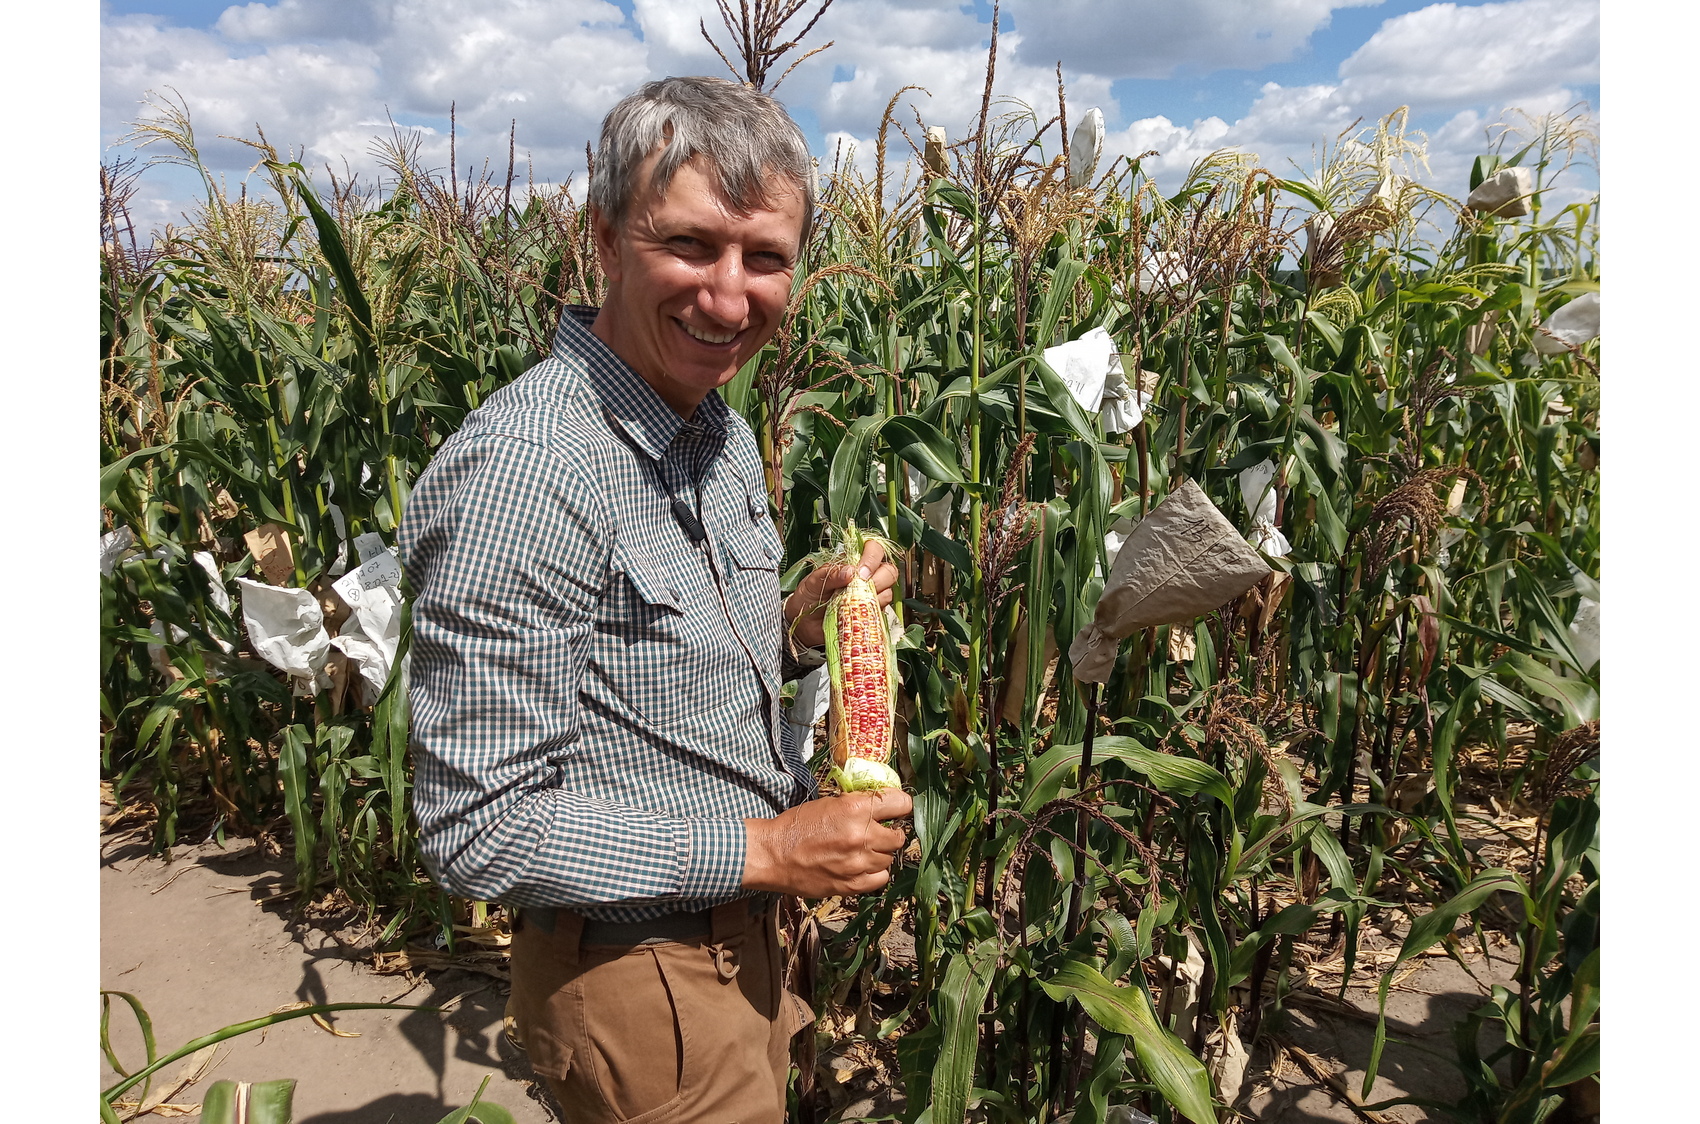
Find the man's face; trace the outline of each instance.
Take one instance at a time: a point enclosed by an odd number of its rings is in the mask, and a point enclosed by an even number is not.
[[[708,392],[727,383],[776,331],[785,309],[799,252],[804,200],[797,189],[775,191],[777,207],[739,216],[719,195],[699,156],[678,168],[662,200],[647,187],[657,154],[652,154],[638,170],[639,191],[629,207],[623,227],[616,229],[598,212],[595,216],[595,235],[608,286],[608,296],[591,330],[683,416],[689,417]]]

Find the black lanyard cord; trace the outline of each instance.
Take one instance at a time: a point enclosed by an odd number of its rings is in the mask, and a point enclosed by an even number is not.
[[[650,462],[663,489],[669,497],[671,513],[693,545],[699,545],[707,539],[707,532],[701,518],[701,501],[700,486],[697,490],[697,510],[694,514],[689,505],[673,491],[658,459]]]

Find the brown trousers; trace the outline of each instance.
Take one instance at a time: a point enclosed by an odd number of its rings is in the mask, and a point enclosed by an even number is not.
[[[715,908],[707,937],[628,946],[582,944],[583,917],[566,910],[556,910],[554,931],[521,922],[516,928],[511,949],[512,991],[508,1009],[536,1073],[545,1079],[573,1124],[784,1124],[792,1036],[815,1018],[806,1003],[782,987],[783,962],[774,907],[752,917],[744,900]]]

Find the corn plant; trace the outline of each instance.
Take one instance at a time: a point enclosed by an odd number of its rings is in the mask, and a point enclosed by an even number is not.
[[[1564,1087],[1597,1071],[1598,691],[1598,342],[1568,343],[1547,326],[1560,307],[1599,288],[1595,201],[1514,216],[1479,213],[1416,183],[1424,149],[1400,113],[1325,147],[1312,173],[1282,177],[1238,152],[1211,155],[1168,192],[1133,158],[1097,167],[1065,149],[1069,116],[994,99],[995,34],[981,114],[963,141],[928,132],[909,180],[888,172],[885,147],[908,132],[889,103],[873,180],[837,166],[780,332],[721,393],[755,430],[793,584],[832,523],[884,538],[902,574],[892,640],[894,767],[915,798],[914,848],[886,892],[798,920],[793,948],[821,948],[814,998],[835,1031],[895,1045],[911,1119],[1101,1120],[1113,1102],[1203,1124],[1235,1099],[1210,1074],[1235,1034],[1255,1040],[1285,1001],[1301,937],[1338,948],[1350,981],[1365,918],[1410,915],[1402,960],[1490,920],[1499,891],[1521,897],[1519,978],[1475,1011],[1459,1057],[1472,1091],[1458,1118],[1544,1120]],[[104,172],[102,530],[116,537],[102,592],[103,769],[121,800],[151,802],[157,843],[169,846],[185,824],[286,838],[302,893],[333,886],[390,919],[390,935],[487,913],[439,894],[421,877],[409,817],[404,644],[376,697],[291,685],[253,652],[228,584],[256,573],[262,531],[289,545],[264,580],[339,603],[330,585],[356,537],[392,535],[413,478],[468,412],[543,354],[561,304],[600,299],[585,217],[566,193],[513,195],[512,179],[443,183],[397,140],[377,184],[320,180],[258,139],[259,187],[233,194],[209,175],[199,215],[143,253],[128,239],[123,200],[133,168]],[[1272,572],[1242,597],[1195,621],[1134,633],[1102,688],[1076,684],[1068,644],[1093,617],[1121,539],[1187,479],[1262,547]],[[1464,758],[1485,745],[1540,825],[1526,868],[1484,868],[1467,843]],[[1046,350],[1106,331],[1143,416],[1123,433],[1046,359]],[[1582,118],[1561,115],[1499,137],[1468,185],[1528,161],[1540,191],[1592,142]],[[200,169],[187,113],[166,105],[142,135]],[[894,925],[914,934],[912,967],[879,952]],[[1480,1057],[1477,1029],[1492,1024],[1504,1046]]]

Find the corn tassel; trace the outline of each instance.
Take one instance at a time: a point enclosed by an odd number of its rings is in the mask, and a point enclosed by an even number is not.
[[[896,704],[897,676],[893,639],[872,583],[857,576],[828,602],[824,622],[833,726],[832,755],[835,766],[831,776],[844,791],[897,787],[902,783],[889,764]],[[844,534],[842,546],[830,555],[831,560],[848,565],[858,565],[867,537],[850,523]]]

